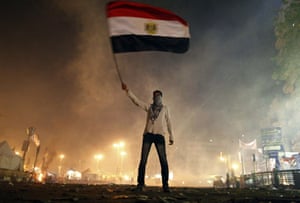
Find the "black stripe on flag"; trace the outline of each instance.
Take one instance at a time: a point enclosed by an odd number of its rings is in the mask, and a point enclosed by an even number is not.
[[[158,36],[138,35],[122,35],[118,36],[111,36],[112,47],[114,53],[130,52],[143,51],[164,51],[178,53],[183,53],[187,51],[189,47],[189,38],[182,38],[166,37]]]

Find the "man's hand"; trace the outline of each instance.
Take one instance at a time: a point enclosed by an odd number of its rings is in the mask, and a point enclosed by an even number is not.
[[[174,141],[173,140],[169,140],[169,145],[173,145],[174,143]]]
[[[128,92],[128,88],[126,84],[122,82],[122,89]]]

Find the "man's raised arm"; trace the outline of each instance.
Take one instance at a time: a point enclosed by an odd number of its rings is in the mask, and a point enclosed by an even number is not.
[[[143,110],[148,111],[148,104],[144,102],[139,99],[130,91],[125,83],[122,83],[122,88],[125,92],[126,90],[126,92],[128,96],[134,104],[142,108]]]

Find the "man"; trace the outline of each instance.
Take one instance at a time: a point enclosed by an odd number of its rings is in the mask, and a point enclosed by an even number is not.
[[[164,192],[170,192],[168,182],[169,175],[169,171],[166,153],[165,141],[166,127],[169,134],[169,145],[172,145],[174,142],[171,124],[170,117],[167,106],[163,105],[162,100],[162,92],[156,89],[153,93],[153,104],[148,104],[143,102],[136,97],[128,88],[126,84],[122,83],[122,89],[126,91],[127,94],[134,104],[140,107],[147,112],[147,117],[146,124],[143,136],[143,141],[141,155],[141,159],[139,164],[138,173],[138,180],[137,191],[143,191],[145,184],[145,170],[148,157],[151,147],[152,143],[154,143],[159,157],[161,167],[162,183]]]

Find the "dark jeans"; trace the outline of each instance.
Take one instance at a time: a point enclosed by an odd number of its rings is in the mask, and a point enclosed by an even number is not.
[[[143,135],[143,141],[141,155],[141,159],[139,164],[138,175],[138,184],[141,185],[145,185],[145,170],[148,157],[152,144],[153,143],[154,143],[159,157],[161,168],[162,182],[163,186],[168,186],[169,171],[166,153],[165,141],[164,136],[156,134],[147,133]]]

